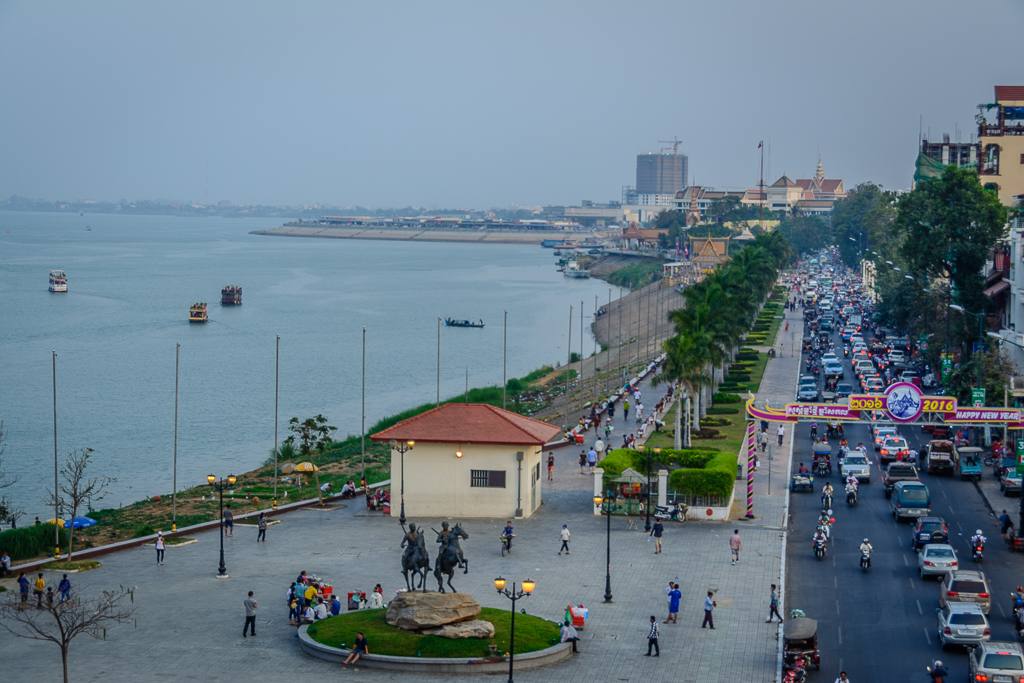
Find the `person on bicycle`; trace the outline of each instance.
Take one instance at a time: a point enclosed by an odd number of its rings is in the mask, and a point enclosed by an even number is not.
[[[502,532],[501,537],[505,544],[507,550],[511,550],[511,542],[513,535],[513,528],[511,520],[509,520],[506,525]]]

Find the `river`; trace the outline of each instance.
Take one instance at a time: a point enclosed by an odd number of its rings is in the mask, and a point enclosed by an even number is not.
[[[5,491],[32,516],[43,513],[44,488],[53,485],[53,402],[52,351],[57,351],[57,430],[59,459],[80,446],[94,449],[92,474],[117,477],[110,496],[95,507],[112,507],[172,489],[175,347],[179,343],[178,489],[205,481],[205,475],[246,471],[260,465],[272,450],[274,423],[275,335],[280,335],[280,439],[285,437],[288,418],[324,414],[338,429],[337,438],[360,432],[362,327],[366,327],[366,424],[435,398],[438,316],[485,320],[485,329],[441,329],[441,396],[461,394],[468,369],[470,387],[502,384],[503,310],[508,309],[508,377],[565,360],[569,306],[583,302],[590,321],[595,294],[606,303],[609,285],[599,280],[570,280],[556,271],[553,251],[536,246],[285,238],[250,235],[249,231],[276,227],[280,219],[235,219],[0,212],[0,414],[6,436],[5,470],[22,480]],[[219,290],[229,282],[243,287],[243,306],[221,307]],[[47,292],[47,273],[55,268],[68,273],[68,294]],[[209,302],[209,322],[190,325],[187,308],[197,301]],[[572,346],[579,343],[577,321]]]

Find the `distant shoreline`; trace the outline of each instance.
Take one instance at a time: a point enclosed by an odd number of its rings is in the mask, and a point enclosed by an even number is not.
[[[312,226],[282,226],[268,230],[253,230],[249,234],[269,236],[344,239],[418,241],[470,243],[519,244],[540,244],[544,240],[581,239],[593,233],[558,231],[518,230],[465,230],[366,228],[352,228]]]

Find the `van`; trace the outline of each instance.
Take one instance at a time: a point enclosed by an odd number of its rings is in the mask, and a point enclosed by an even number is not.
[[[894,519],[898,521],[902,518],[908,518],[931,516],[930,501],[930,494],[926,486],[920,482],[906,481],[896,482],[893,488],[890,500],[890,508]]]

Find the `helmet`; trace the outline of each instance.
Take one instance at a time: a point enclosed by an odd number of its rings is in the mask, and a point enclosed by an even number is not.
[[[943,664],[940,660],[936,660],[934,664],[935,667],[939,667],[943,666]]]
[[[868,543],[869,542],[868,538],[864,538],[863,541],[864,543]]]
[[[979,529],[975,531],[977,535],[982,535],[982,530]]]

